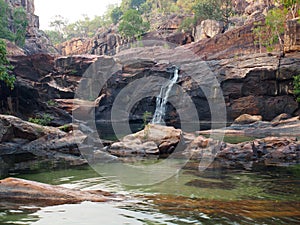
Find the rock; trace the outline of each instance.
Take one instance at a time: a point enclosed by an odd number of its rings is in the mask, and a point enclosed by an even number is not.
[[[28,122],[22,120],[16,117],[7,115],[0,115],[0,140],[2,143],[17,138],[26,139],[24,140],[32,141],[41,137],[45,135],[50,135],[61,136],[65,135],[65,133],[56,128],[50,127],[46,127]]]
[[[23,47],[27,55],[31,55],[39,53],[50,53],[57,54],[58,52],[53,46],[51,42],[43,31],[39,30],[39,17],[34,14],[35,9],[34,4],[34,0],[5,0],[5,1],[8,5],[10,10],[14,10],[12,9],[19,7],[23,7],[27,15],[28,23],[28,25],[25,40],[25,46]],[[9,23],[9,27],[12,31],[13,27],[11,23],[14,19],[10,18]],[[13,15],[12,12],[11,15]]]
[[[201,161],[207,158],[215,162],[221,162],[222,167],[233,168],[237,168],[241,167],[248,170],[251,165],[249,162],[254,162],[269,165],[293,164],[298,162],[300,158],[300,142],[296,138],[282,137],[269,137],[261,139],[256,139],[252,141],[249,141],[236,144],[232,144],[221,142],[201,136],[199,136],[191,143],[187,147],[184,154],[188,154],[192,159]]]
[[[240,116],[234,120],[233,124],[250,124],[258,121],[262,121],[262,116],[258,115],[254,115],[244,114]]]
[[[213,132],[219,133],[227,135],[255,137],[278,136],[292,136],[290,137],[300,136],[300,121],[298,115],[297,117],[293,117],[289,119],[282,120],[274,122],[260,121],[255,122],[251,124],[238,124],[240,125],[233,124],[225,129],[219,130],[213,130]],[[200,131],[197,133],[204,135],[204,134],[209,135],[211,131]]]
[[[82,165],[88,162],[82,158],[77,145],[82,143],[87,138],[79,131],[74,131],[70,133],[66,133],[57,128],[38,125],[24,121],[16,117],[3,115],[0,115],[0,156],[5,163],[9,165],[9,171],[13,172],[17,170],[30,170],[32,165],[36,164],[35,160],[42,161],[45,163],[49,162],[53,162],[51,166],[53,168],[59,167],[61,163],[67,166],[78,165]]]
[[[263,12],[263,10],[267,7],[265,3],[260,1],[252,1],[245,9],[245,14],[246,12],[249,16],[250,15],[257,11]]]
[[[203,21],[202,20],[201,24],[196,27],[196,32],[195,39],[196,41],[209,38],[213,38],[214,37],[222,32],[224,28],[224,24],[221,22],[220,22],[213,20],[208,19]]]
[[[26,54],[24,50],[17,46],[13,43],[7,40],[4,40],[6,44],[7,54],[8,57],[17,56],[25,56]]]
[[[291,115],[286,113],[283,113],[279,115],[274,118],[271,122],[274,124],[274,123],[278,123],[285,120],[290,119],[292,116]]]
[[[242,55],[254,53],[257,51],[254,42],[254,38],[252,30],[253,30],[253,24],[249,23],[235,29],[228,30],[222,35],[218,35],[213,37],[213,38],[201,40],[191,44],[186,47],[192,51],[200,57],[205,60],[228,58],[233,57],[236,55]]]
[[[287,52],[299,52],[300,50],[300,34],[299,36],[300,25],[298,22],[299,18],[296,18],[292,20],[288,20],[286,24],[285,34],[284,41],[284,51]]]
[[[235,9],[236,13],[241,14],[243,14],[244,13],[246,8],[249,6],[249,2],[246,0],[238,0],[234,1],[233,5]]]
[[[145,129],[136,133],[125,136],[122,140],[111,145],[107,150],[112,154],[118,156],[127,156],[144,155],[142,156],[150,155],[167,154],[171,154],[180,142],[181,138],[181,130],[170,127],[160,125],[148,124]]]
[[[64,74],[82,76],[89,66],[93,63],[99,59],[99,56],[89,55],[73,55],[71,56],[65,56],[57,57],[55,60],[55,67],[59,73]]]
[[[59,44],[57,47],[62,55],[66,56],[73,55],[87,54],[104,55],[114,55],[119,52],[124,42],[120,35],[116,33],[116,28],[109,28],[111,29],[101,28],[93,38],[74,38],[69,41]]]
[[[99,202],[105,202],[113,199],[112,195],[106,192],[98,191],[84,191],[73,189],[66,188],[59,186],[45,184],[33,181],[29,181],[21,179],[15,178],[7,178],[0,181],[0,202],[7,202],[18,205],[27,204],[41,207],[57,205],[68,204],[72,204],[79,203],[84,201]]]
[[[55,71],[54,64],[54,57],[48,54],[35,54],[37,55],[25,56],[13,56],[9,58],[10,62],[14,67],[13,72],[17,77],[19,77],[32,81],[38,81],[44,77],[45,76]]]

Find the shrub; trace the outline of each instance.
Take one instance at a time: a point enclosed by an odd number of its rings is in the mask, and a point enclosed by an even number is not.
[[[38,124],[44,126],[46,126],[50,124],[53,119],[51,115],[50,114],[46,114],[46,113],[44,114],[40,117],[33,118],[29,118],[29,120],[28,121],[32,123]]]
[[[293,93],[295,94],[297,102],[300,102],[300,74],[295,76],[294,77],[294,83],[293,81],[294,88]]]
[[[0,38],[0,80],[4,81],[7,85],[8,86],[12,89],[14,88],[14,83],[16,79],[14,75],[11,74],[11,72],[13,68],[10,64],[7,58],[7,55],[6,44],[3,39],[2,41]]]

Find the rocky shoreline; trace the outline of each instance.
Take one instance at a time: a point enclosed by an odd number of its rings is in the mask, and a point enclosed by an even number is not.
[[[63,131],[58,128],[43,126],[27,122],[12,116],[0,115],[1,144],[0,145],[1,175],[4,176],[10,173],[32,171],[44,168],[51,169],[84,165],[88,163],[93,164],[101,162],[123,162],[152,159],[162,159],[170,157],[188,159],[200,162],[208,158],[212,158],[214,163],[218,162],[220,168],[234,168],[251,169],[253,164],[270,165],[292,165],[300,162],[300,142],[297,138],[300,130],[300,122],[298,117],[288,119],[276,122],[256,122],[248,124],[236,125],[220,130],[213,130],[187,133],[175,128],[158,125],[148,124],[143,131],[128,135],[116,142],[100,140],[99,136],[88,135],[81,132],[79,128],[75,128],[68,131]],[[253,137],[253,140],[235,144],[223,142],[223,135],[228,135]],[[255,135],[259,136],[268,132],[263,138],[255,138]],[[102,148],[95,144],[100,141]]]

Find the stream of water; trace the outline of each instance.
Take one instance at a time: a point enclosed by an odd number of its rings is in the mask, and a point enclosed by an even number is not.
[[[164,124],[164,117],[169,96],[173,86],[177,82],[179,74],[179,70],[175,65],[174,68],[174,73],[170,80],[163,85],[160,91],[159,97],[158,95],[156,98],[156,109],[151,122],[153,124]]]
[[[89,167],[52,171],[42,171],[38,173],[19,175],[17,177],[73,188],[88,189],[99,189],[117,193],[126,196],[125,200],[118,202],[98,203],[84,202],[80,204],[65,205],[37,208],[32,205],[24,205],[17,208],[13,206],[5,205],[0,206],[0,224],[35,224],[48,225],[52,224],[77,225],[137,225],[141,224],[152,225],[174,225],[227,224],[300,224],[300,165],[288,167],[257,168],[252,171],[227,170],[212,169],[200,172],[188,166],[177,175],[161,183],[152,186],[136,187],[129,187],[123,186],[111,177],[100,176]]]

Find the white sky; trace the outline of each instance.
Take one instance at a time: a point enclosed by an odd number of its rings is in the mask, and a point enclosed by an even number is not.
[[[81,14],[87,14],[91,19],[96,15],[102,15],[106,11],[107,5],[111,4],[120,3],[122,0],[35,0],[35,13],[40,19],[40,29],[48,29],[50,21],[52,20],[55,15],[61,15],[69,20],[69,22],[73,22],[81,18]]]

